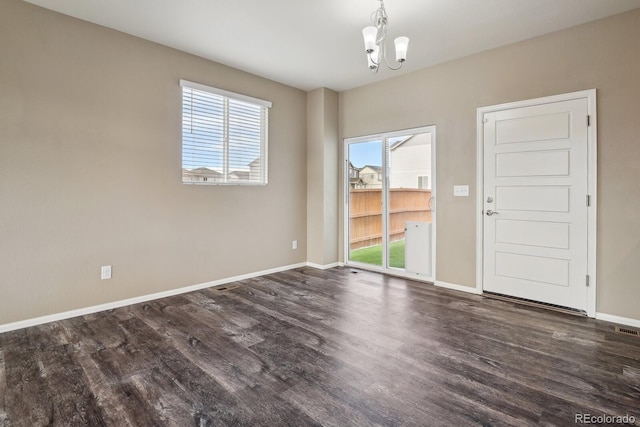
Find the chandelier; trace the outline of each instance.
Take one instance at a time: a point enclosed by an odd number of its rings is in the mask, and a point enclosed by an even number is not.
[[[379,8],[371,14],[372,26],[365,27],[362,32],[363,34],[369,69],[374,73],[377,73],[381,64],[385,63],[390,70],[399,70],[406,59],[409,38],[405,37],[398,37],[394,40],[396,53],[396,61],[400,64],[396,67],[390,65],[386,56],[386,43],[387,27],[389,19],[384,6],[383,0],[379,0],[380,4]]]

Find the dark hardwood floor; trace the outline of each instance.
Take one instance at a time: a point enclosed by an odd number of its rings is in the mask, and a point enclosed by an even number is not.
[[[640,338],[615,333],[613,324],[437,288],[433,286],[349,268],[337,268],[325,271],[303,268],[234,283],[226,292],[210,289],[0,335],[0,426],[88,425],[133,426],[314,426],[358,426],[575,425],[576,414],[634,416],[640,426]]]

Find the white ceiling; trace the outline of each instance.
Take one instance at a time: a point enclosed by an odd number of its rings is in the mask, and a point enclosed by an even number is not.
[[[407,62],[400,72],[382,70],[375,76],[367,70],[361,31],[370,21],[370,15],[378,6],[378,0],[80,0],[25,0],[37,5],[178,49],[305,90],[325,87],[341,91],[485,50],[559,30],[640,7],[640,0],[386,0],[385,6],[390,18],[389,30],[390,48],[393,57],[392,39],[403,34],[410,38]]]

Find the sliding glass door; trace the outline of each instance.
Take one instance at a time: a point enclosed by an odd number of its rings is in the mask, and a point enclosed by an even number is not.
[[[435,164],[434,159],[435,127],[428,127],[367,137],[345,140],[346,178],[345,252],[347,264],[381,270],[391,270],[396,273],[417,276],[426,280],[434,280],[435,229],[432,224],[435,218],[434,205],[434,189]]]
[[[383,173],[383,139],[372,139],[370,140],[356,141],[347,144],[348,149],[349,203],[349,247],[348,260],[380,267],[384,265],[385,252],[383,248]]]

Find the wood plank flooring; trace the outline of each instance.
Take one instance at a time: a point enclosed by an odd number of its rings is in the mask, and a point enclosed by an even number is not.
[[[640,426],[640,338],[615,333],[613,324],[437,288],[430,285],[349,268],[336,268],[325,271],[303,268],[234,283],[239,286],[223,292],[210,289],[7,333],[0,335],[0,426],[360,426],[575,425],[575,414],[634,416]]]

